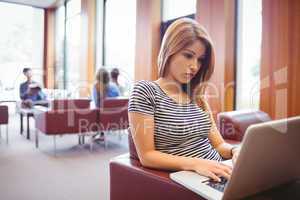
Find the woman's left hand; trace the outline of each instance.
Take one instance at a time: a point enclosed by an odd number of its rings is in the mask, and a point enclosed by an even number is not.
[[[232,158],[232,162],[234,166],[239,155],[240,149],[238,146],[236,149],[235,147],[232,151],[232,156],[233,154]]]

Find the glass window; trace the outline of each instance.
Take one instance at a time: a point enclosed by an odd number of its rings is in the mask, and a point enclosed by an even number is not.
[[[237,39],[238,37],[237,46],[237,73],[236,96],[236,109],[259,109],[259,100],[260,92],[259,94],[260,82],[260,63],[262,31],[262,0],[238,0],[238,28]]]
[[[104,57],[104,65],[110,69],[116,67],[120,70],[119,84],[125,87],[125,86],[129,87],[132,83],[133,79],[135,60],[135,42],[136,20],[136,0],[118,1],[120,0],[110,0],[105,2],[105,24]],[[124,88],[124,95],[129,95],[128,88]]]
[[[81,13],[81,0],[69,0],[66,5],[67,7],[67,19],[72,18],[72,17]]]
[[[65,6],[61,6],[56,10],[55,17],[55,88],[62,89],[65,87],[64,68],[65,38]]]
[[[96,68],[103,65],[103,42],[104,36],[103,38],[104,32],[104,0],[97,0],[96,15],[96,52],[96,63],[95,68]]]
[[[80,0],[71,0],[66,3],[67,7],[66,11],[69,18],[67,16],[66,23],[66,55],[65,53],[66,59],[66,70],[65,74],[66,78],[66,88],[70,91],[76,91],[79,86],[80,81],[81,77],[80,75],[81,73],[80,69],[81,63],[81,42],[81,13],[77,11],[80,10]]]
[[[196,0],[190,0],[186,1],[180,0],[163,0],[162,3],[162,9],[163,7],[162,16],[162,20],[165,21],[172,19],[178,18],[179,17],[188,15],[196,13]]]
[[[43,60],[44,28],[44,11],[41,9],[20,5],[0,2],[0,24],[1,28],[0,35],[0,67],[1,71],[0,76],[0,98],[3,99],[3,97],[10,99],[19,99],[19,87],[20,83],[25,81],[22,71],[24,67],[29,67],[33,69],[33,79],[43,84]]]

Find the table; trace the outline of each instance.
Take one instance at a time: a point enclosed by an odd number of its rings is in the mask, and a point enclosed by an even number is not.
[[[27,122],[27,137],[25,138],[30,139],[30,126],[29,119],[30,117],[34,117],[34,110],[33,108],[29,109],[31,108],[21,108],[19,109],[20,117],[20,133],[22,136],[23,132],[23,116],[26,116]]]
[[[49,108],[44,106],[38,105],[38,104],[33,106],[33,108],[24,108],[22,107],[20,102],[18,102],[17,105],[17,109],[20,115],[20,134],[22,135],[24,130],[23,119],[24,115],[26,117],[27,129],[27,135],[26,137],[29,141],[30,137],[30,125],[29,121],[30,117],[33,117],[33,119],[35,115],[40,113],[41,112],[45,112],[49,110]]]

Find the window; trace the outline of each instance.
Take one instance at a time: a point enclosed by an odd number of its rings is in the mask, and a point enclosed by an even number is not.
[[[259,109],[259,103],[260,73],[260,62],[261,48],[262,26],[262,18],[261,14],[262,8],[262,0],[238,0],[238,30],[237,37],[238,35],[237,48],[237,73],[236,96],[236,109]]]
[[[162,19],[163,17],[162,21],[166,21],[180,17],[196,13],[196,0],[190,0],[186,1],[178,0],[163,0],[162,3],[163,12]]]
[[[118,1],[120,0],[110,0],[105,2],[105,23],[104,56],[104,66],[110,69],[114,67],[119,68],[120,74],[120,85],[129,87],[133,80],[135,57],[135,48],[136,14],[136,0]],[[129,95],[127,87],[125,90],[126,91],[124,95]]]
[[[65,88],[65,67],[64,69],[65,63],[64,65],[65,59],[65,10],[65,6],[61,6],[56,10],[55,17],[55,66],[55,88],[61,89]]]
[[[0,23],[1,27],[0,36],[0,68],[2,72],[0,74],[0,89],[1,97],[19,100],[19,86],[21,82],[25,81],[22,71],[24,67],[29,67],[33,69],[33,79],[43,84],[43,64],[44,18],[44,10],[27,6],[13,4],[0,2]]]
[[[80,44],[81,40],[81,0],[71,0],[66,3],[66,50],[65,59],[66,68],[65,72],[66,88],[70,91],[75,92],[79,86],[81,79],[80,75],[81,73],[81,48]]]

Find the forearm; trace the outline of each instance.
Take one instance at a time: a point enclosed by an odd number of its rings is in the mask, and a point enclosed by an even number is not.
[[[179,156],[169,154],[160,152],[155,150],[146,153],[142,156],[141,161],[143,166],[152,168],[170,170],[175,170],[173,171],[180,170],[193,170],[195,163],[196,158],[194,158]]]

